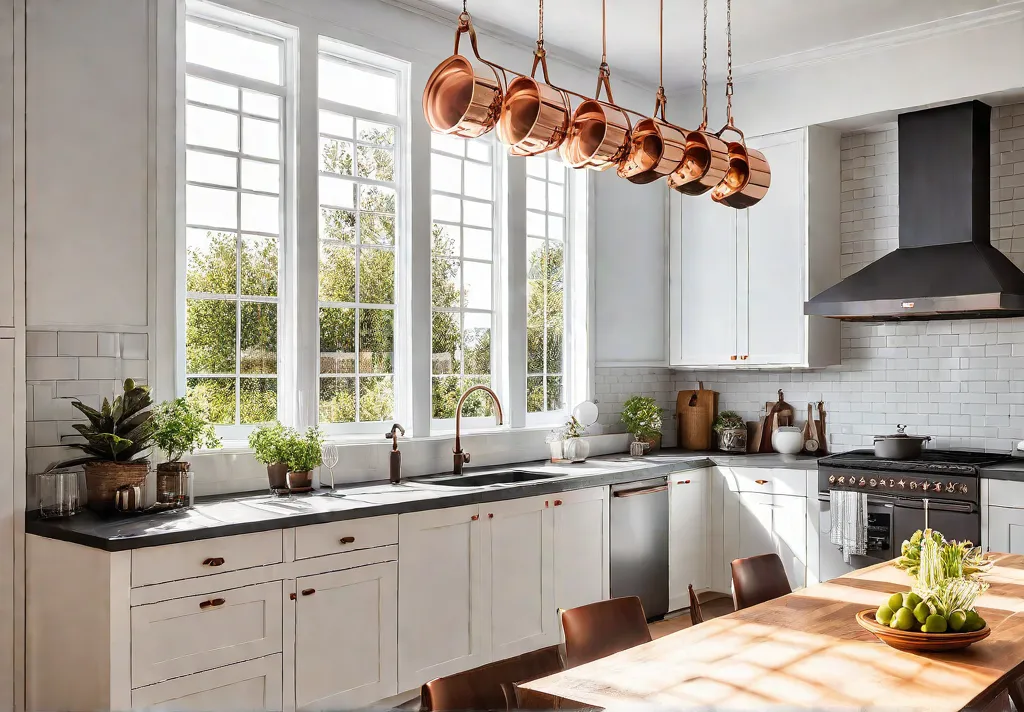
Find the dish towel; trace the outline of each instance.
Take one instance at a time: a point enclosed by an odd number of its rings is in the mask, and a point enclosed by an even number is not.
[[[840,547],[844,562],[850,564],[852,555],[865,555],[867,551],[868,528],[867,494],[851,491],[832,490],[830,493],[831,543]]]

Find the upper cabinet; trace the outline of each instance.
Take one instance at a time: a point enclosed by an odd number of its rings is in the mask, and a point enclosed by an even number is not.
[[[18,159],[15,149],[14,108],[15,86],[15,41],[14,32],[15,2],[0,3],[0,77],[0,327],[13,327],[15,323],[15,258],[14,254],[15,216],[15,200],[14,189],[15,163]]]
[[[748,144],[764,153],[772,167],[772,185],[765,199],[747,210],[736,210],[717,204],[706,195],[695,199],[672,192],[670,197],[669,360],[674,367],[820,367],[840,363],[839,322],[803,315],[804,301],[839,280],[840,195],[839,132],[830,129],[811,127],[749,139]]]

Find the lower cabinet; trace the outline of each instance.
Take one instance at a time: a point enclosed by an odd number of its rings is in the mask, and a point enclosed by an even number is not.
[[[710,587],[707,566],[707,486],[710,469],[696,469],[669,475],[670,508],[669,525],[669,610],[678,610],[689,606],[688,587],[691,583],[696,590]]]
[[[559,642],[558,608],[572,607],[608,597],[607,487],[592,489],[403,515],[399,518],[399,690],[411,690],[434,678],[551,645]]]
[[[1024,509],[1014,509],[996,506],[988,506],[988,550],[1001,553],[1024,554]]]
[[[296,579],[295,632],[295,705],[298,710],[354,709],[398,693],[397,662],[398,566],[395,561],[304,577]]]
[[[282,709],[282,654],[278,654],[218,668],[133,690],[131,696],[132,709],[165,710],[169,712],[205,712],[213,710],[228,712],[243,712],[261,710],[269,712]]]

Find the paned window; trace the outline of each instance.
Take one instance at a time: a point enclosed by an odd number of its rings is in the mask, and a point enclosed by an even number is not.
[[[185,248],[185,383],[188,397],[204,405],[215,424],[242,425],[275,420],[278,410],[278,363],[281,244],[285,236],[282,203],[286,195],[283,178],[285,117],[284,40],[191,17],[185,21]]]
[[[431,412],[433,420],[453,419],[459,397],[467,387],[480,384],[494,388],[498,282],[496,220],[496,178],[494,145],[490,137],[468,140],[433,133],[431,137],[431,178],[432,200],[431,250],[432,258],[431,285],[432,320],[431,329]],[[490,399],[478,392],[473,394],[464,406],[463,415],[469,417],[490,416],[493,411]]]
[[[536,413],[562,411],[566,410],[566,359],[565,355],[566,309],[566,254],[568,197],[566,168],[555,152],[526,159],[527,307],[527,364],[526,369],[527,413]]]
[[[319,64],[319,421],[326,424],[377,422],[395,418],[397,258],[398,185],[396,177],[400,128],[397,74],[321,52]]]

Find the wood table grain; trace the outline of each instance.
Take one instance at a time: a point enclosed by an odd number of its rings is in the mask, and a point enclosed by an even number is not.
[[[857,624],[854,614],[865,608],[879,606],[892,593],[909,589],[910,576],[885,562],[768,602],[709,621],[591,663],[521,685],[525,689],[558,699],[563,707],[621,708],[641,703],[672,709],[693,708],[759,709],[776,706],[830,709],[870,708],[940,710],[959,710],[986,699],[1024,672],[1024,555],[992,554],[996,563],[986,578],[992,586],[978,602],[979,611],[994,631],[989,638],[963,651],[923,654],[902,652],[886,646]]]

